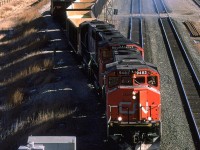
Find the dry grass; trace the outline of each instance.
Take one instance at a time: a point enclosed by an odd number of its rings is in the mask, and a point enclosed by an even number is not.
[[[7,129],[0,132],[0,140],[3,140],[7,138],[8,136],[13,135],[14,135],[21,132],[23,135],[24,137],[24,131],[27,131],[27,129],[32,129],[37,126],[37,127],[41,126],[46,123],[51,124],[49,123],[53,123],[53,122],[64,118],[76,112],[76,108],[72,109],[64,108],[63,109],[57,110],[46,110],[39,109],[41,110],[36,113],[34,113],[29,117],[22,119],[21,117],[15,118],[15,122],[8,127],[7,128]],[[21,137],[19,139],[18,135],[16,140],[16,136],[14,141],[18,141]],[[10,140],[9,142],[11,142]],[[7,144],[7,141],[6,142]],[[13,144],[13,141],[12,142]]]
[[[22,25],[22,24],[30,22],[31,20],[36,18],[40,16],[40,14],[38,11],[43,5],[49,2],[49,0],[43,0],[39,3],[37,4],[33,7],[31,7],[32,4],[37,2],[37,0],[15,0],[13,1],[12,1],[8,4],[3,5],[0,10],[0,29],[3,28],[9,28],[13,27],[17,25]],[[24,9],[27,12],[25,13],[24,14]],[[16,15],[13,15],[14,14]]]
[[[12,11],[13,9],[13,7],[9,5],[7,7],[6,5],[3,9],[5,14],[7,10],[8,13],[8,11]],[[2,13],[1,15],[3,15]]]
[[[19,36],[17,39],[13,39],[11,43],[6,46],[0,51],[1,65],[1,69],[7,68],[18,63],[35,56],[40,54],[42,55],[43,48],[48,45],[49,39],[46,35],[41,35],[34,34],[32,35],[27,37],[25,36],[22,38],[21,36],[19,41]],[[18,42],[15,42],[16,41]]]
[[[55,73],[52,71],[54,63],[52,59],[52,55],[47,54],[42,52],[48,44],[49,38],[43,33],[38,33],[38,28],[42,26],[44,28],[46,24],[39,18],[41,16],[38,11],[45,4],[50,0],[43,0],[39,3],[31,7],[31,3],[32,4],[38,0],[17,0],[12,2],[8,5],[2,6],[0,10],[0,28],[6,28],[13,27],[14,33],[12,37],[2,37],[3,44],[0,44],[0,63],[2,67],[0,73],[5,77],[0,77],[1,81],[0,82],[0,86],[5,86],[5,93],[1,91],[1,95],[0,96],[5,97],[5,101],[12,106],[9,110],[5,111],[2,120],[6,120],[1,123],[5,125],[4,126],[3,131],[0,127],[0,140],[4,140],[9,136],[16,134],[18,132],[22,132],[26,131],[31,128],[53,120],[63,118],[75,112],[76,110],[67,106],[66,99],[62,100],[61,101],[61,97],[55,105],[45,104],[44,99],[51,95],[45,94],[46,97],[40,96],[35,93],[34,96],[39,97],[39,101],[33,98],[29,91],[36,88],[37,90],[42,87],[48,83],[55,81]],[[51,86],[50,84],[47,85]]]
[[[53,63],[52,59],[45,59],[43,62],[43,64],[44,68],[49,70],[53,69],[54,64]]]
[[[23,30],[25,31],[20,34],[21,35],[12,36],[12,39],[7,41],[8,42],[4,42],[7,44],[11,44],[16,43],[23,39],[25,39],[29,41],[32,40],[33,42],[33,39],[26,39],[28,38],[32,35],[37,33],[37,30],[33,28],[29,28],[31,29]]]
[[[42,61],[37,64],[30,66],[26,69],[21,71],[15,75],[6,80],[4,80],[4,81],[0,83],[0,86],[5,86],[9,84],[13,83],[17,81],[27,77],[33,74],[35,74],[42,71],[52,69],[53,67],[53,61],[50,59],[46,59]]]
[[[24,92],[23,94],[22,89],[16,89],[18,90],[14,91],[13,96],[12,94],[9,100],[9,104],[13,106],[17,106],[21,104],[23,102],[24,98]]]

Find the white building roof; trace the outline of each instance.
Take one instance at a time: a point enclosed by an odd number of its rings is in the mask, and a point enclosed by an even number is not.
[[[74,136],[29,136],[28,139],[28,143],[32,142],[37,143],[76,143],[76,137]]]

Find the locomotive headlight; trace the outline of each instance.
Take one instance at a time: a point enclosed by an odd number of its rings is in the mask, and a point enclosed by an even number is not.
[[[110,124],[111,128],[113,125],[112,121]]]
[[[133,100],[137,99],[136,98],[136,92],[134,90],[132,93],[133,96],[132,97]]]
[[[132,95],[132,99],[135,100],[136,98],[135,94],[133,97]]]
[[[122,121],[122,117],[120,115],[118,118],[118,121]]]
[[[151,121],[153,119],[150,117],[148,117],[148,121]]]

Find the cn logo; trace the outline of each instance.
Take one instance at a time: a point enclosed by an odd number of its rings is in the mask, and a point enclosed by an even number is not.
[[[119,105],[119,113],[122,114],[135,114],[136,113],[136,109],[137,103],[134,103],[131,109],[130,105],[131,107],[131,102],[120,102]]]
[[[147,114],[149,109],[148,106],[148,102],[146,102],[146,110],[145,107],[140,104],[140,109],[142,106],[142,111],[146,114]]]

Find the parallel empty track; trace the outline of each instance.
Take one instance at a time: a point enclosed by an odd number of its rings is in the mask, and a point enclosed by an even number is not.
[[[196,4],[200,7],[200,0],[193,0]]]
[[[141,16],[141,1],[139,0],[132,0],[131,2],[131,6],[130,15],[137,13],[140,16],[138,17],[133,17],[131,16],[129,20],[130,20],[129,23],[130,21],[129,28],[130,26],[129,32],[129,36],[128,38],[136,43],[142,47],[143,47],[143,20]]]
[[[153,0],[155,7],[156,11],[158,14],[163,13],[167,13],[167,11],[162,0]]]
[[[199,110],[200,102],[200,87],[198,78],[192,66],[185,50],[179,36],[178,35],[171,19],[172,18],[166,17],[168,18],[160,18],[159,20],[160,24],[168,51],[175,74],[176,72],[177,82],[178,82],[180,86],[180,90],[183,101],[184,99],[184,104],[186,107],[187,116],[189,124],[190,124],[191,130],[193,132],[193,136],[195,144],[198,148],[200,145],[200,138],[199,134],[200,130],[200,108]]]

